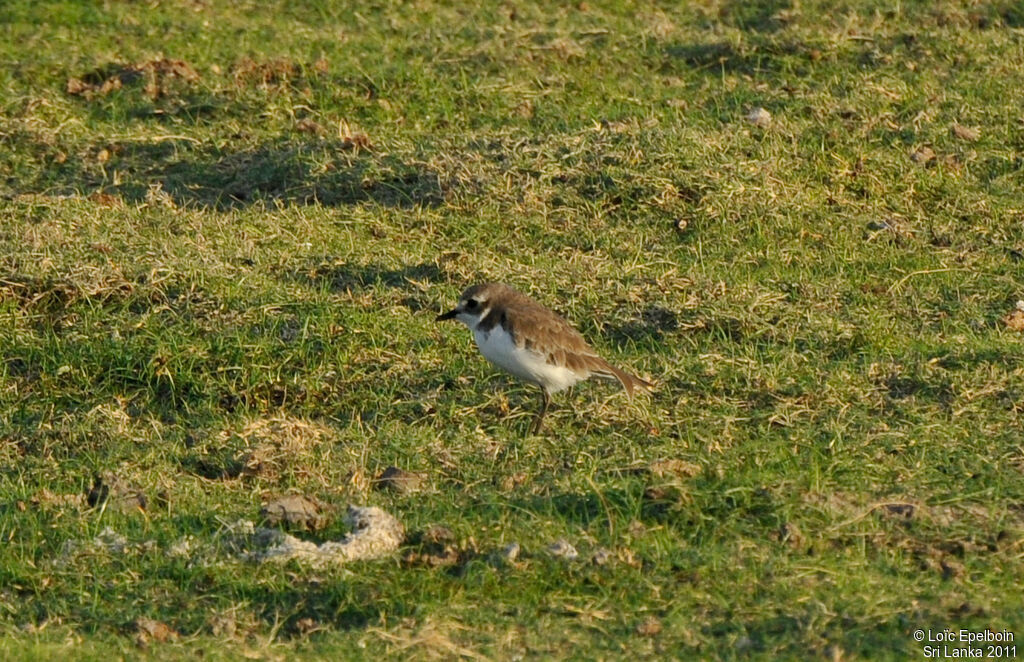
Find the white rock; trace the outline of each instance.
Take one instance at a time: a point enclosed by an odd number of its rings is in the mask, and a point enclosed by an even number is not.
[[[767,110],[761,107],[756,107],[747,114],[745,119],[752,124],[763,129],[769,127],[772,121],[772,116]]]
[[[502,560],[508,563],[513,563],[518,559],[521,549],[519,543],[515,542],[511,542],[501,550],[499,555]]]
[[[564,539],[560,539],[547,546],[547,552],[551,555],[557,558],[563,558],[567,560],[573,560],[577,559],[579,555],[574,546]]]
[[[254,538],[254,550],[243,555],[253,560],[282,562],[294,559],[316,565],[323,565],[380,558],[396,550],[404,539],[404,527],[398,520],[380,508],[372,507],[359,507],[350,505],[344,520],[354,529],[340,541],[329,541],[320,545],[299,539],[278,530],[257,528]]]

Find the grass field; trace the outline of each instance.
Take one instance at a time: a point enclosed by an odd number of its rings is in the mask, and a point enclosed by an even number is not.
[[[0,5],[0,654],[6,660],[541,659],[924,660],[915,629],[1024,630],[1024,313],[1015,310],[1024,290],[1024,8],[1012,0],[630,3],[401,3],[8,0]],[[557,397],[544,436],[527,435],[537,394],[487,365],[462,326],[433,323],[469,283],[501,279],[563,312],[606,357],[658,382],[657,393],[631,402],[609,383],[586,383]],[[380,506],[405,524],[406,543],[383,559],[327,567],[246,560],[228,541],[239,520],[260,523],[263,504],[296,493],[322,509],[301,539],[331,541],[346,535],[346,504]],[[381,490],[375,480],[390,465],[410,473],[397,489]],[[560,539],[577,549],[575,560],[548,551]]]

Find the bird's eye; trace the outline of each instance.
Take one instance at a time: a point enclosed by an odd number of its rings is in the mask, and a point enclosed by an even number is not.
[[[465,310],[473,310],[477,308],[478,302],[474,299],[469,299],[466,304],[465,308],[467,309]]]

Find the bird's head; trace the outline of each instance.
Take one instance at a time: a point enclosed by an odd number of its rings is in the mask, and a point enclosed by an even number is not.
[[[490,303],[497,292],[502,286],[495,283],[486,283],[470,287],[463,292],[455,308],[436,317],[436,321],[455,319],[461,322],[471,329],[475,328],[480,321],[491,309]]]

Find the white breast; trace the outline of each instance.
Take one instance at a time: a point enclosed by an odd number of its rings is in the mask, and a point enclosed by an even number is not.
[[[501,325],[497,325],[488,332],[473,329],[474,338],[481,352],[490,362],[522,379],[539,385],[551,394],[571,386],[588,375],[580,375],[564,367],[551,365],[546,362],[546,357],[535,351],[517,347],[512,338]]]

